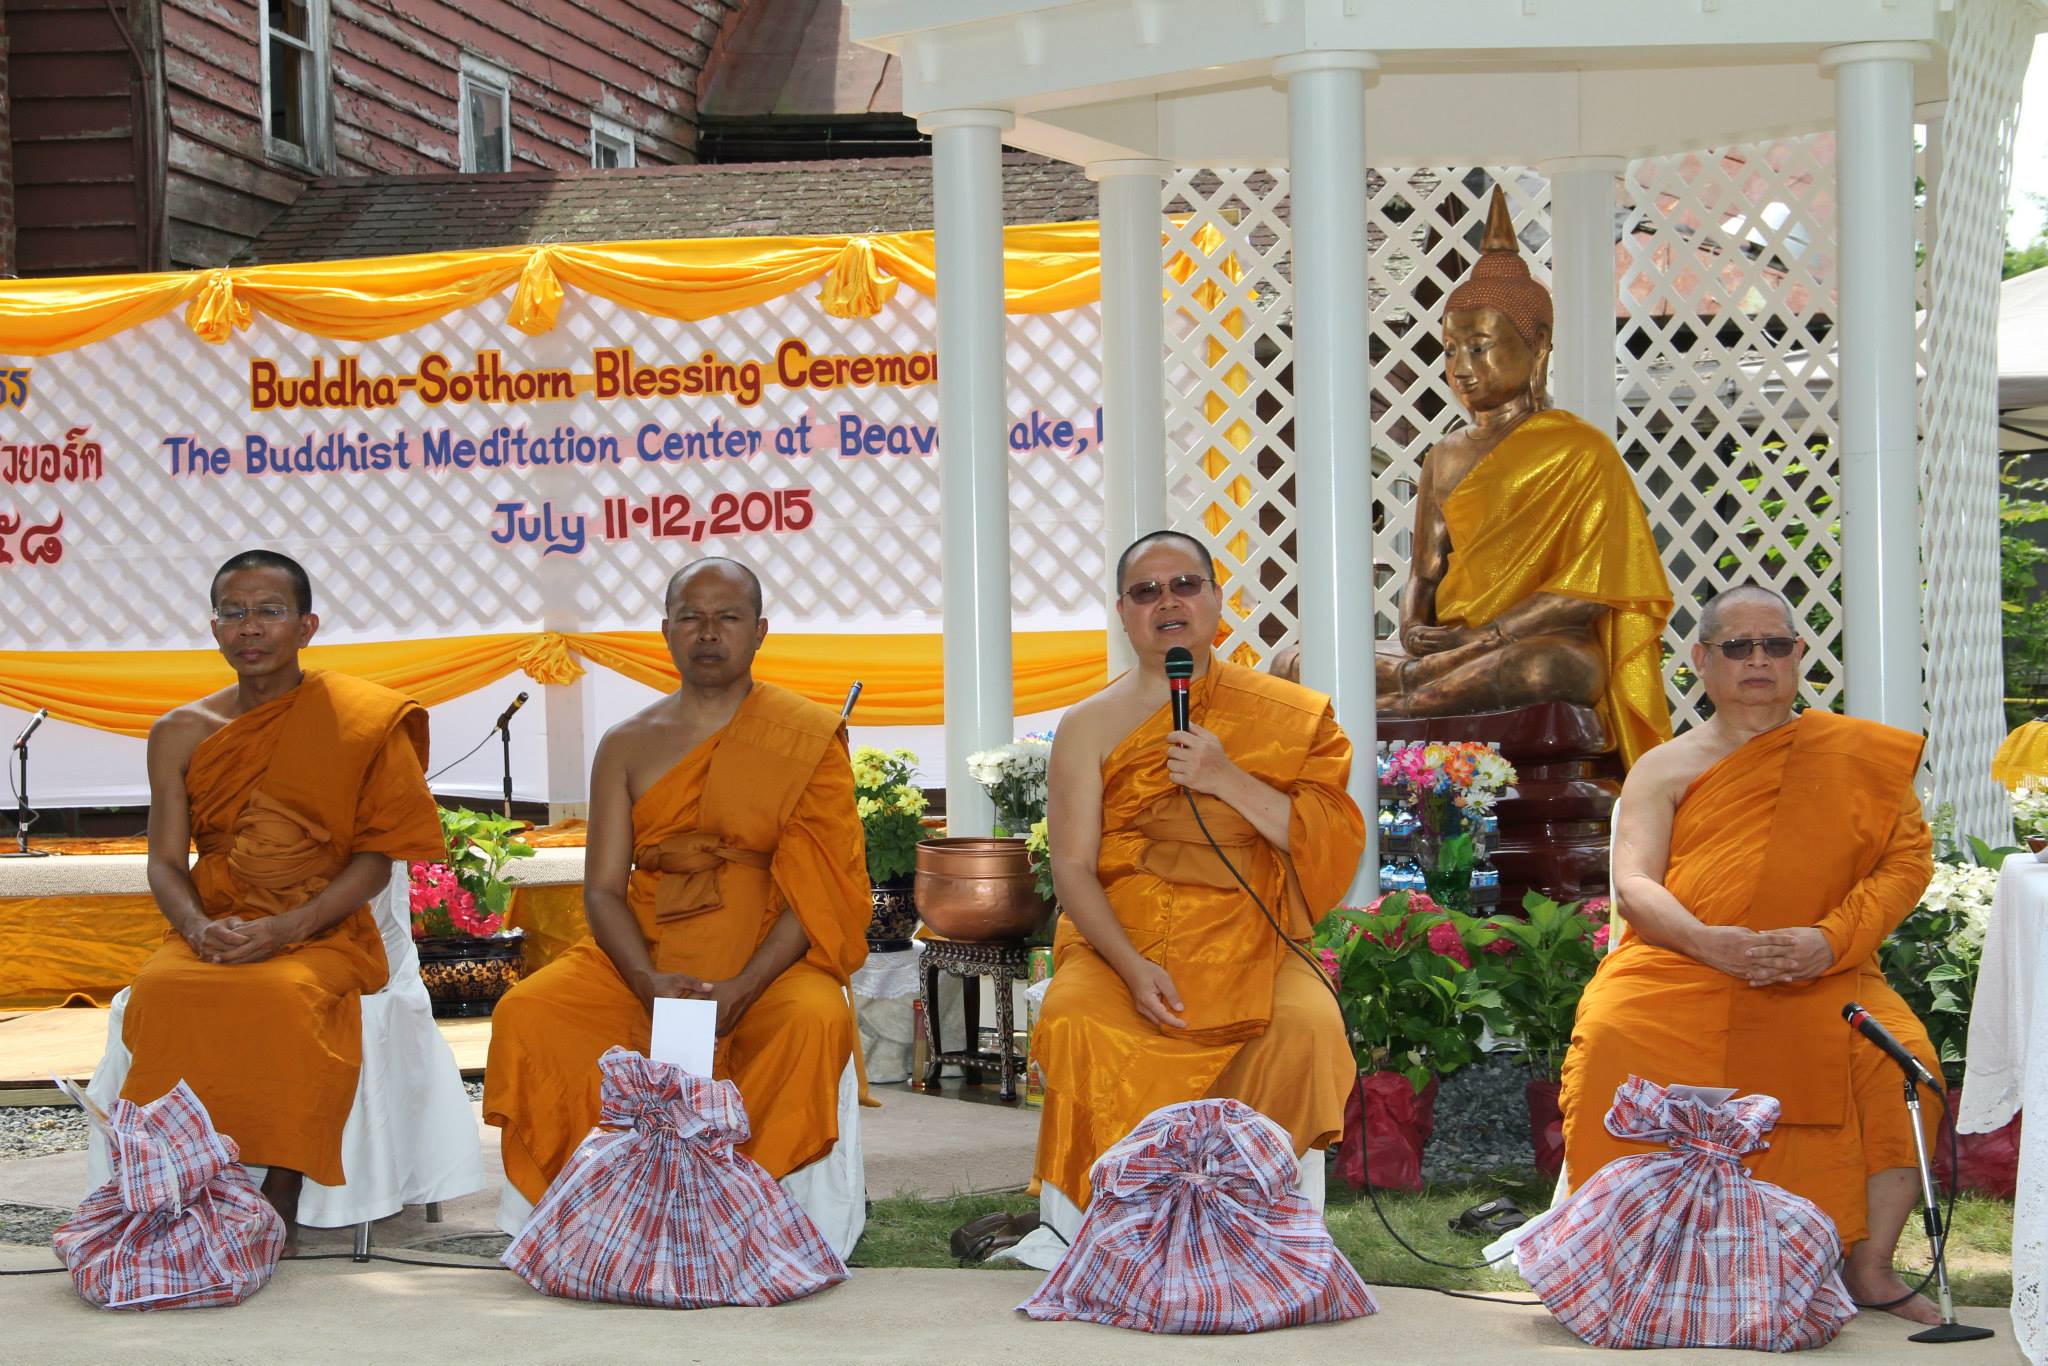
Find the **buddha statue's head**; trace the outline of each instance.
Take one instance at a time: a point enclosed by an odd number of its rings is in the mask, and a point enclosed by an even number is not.
[[[1552,338],[1553,308],[1549,292],[1532,278],[1514,231],[1503,191],[1494,187],[1480,258],[1445,302],[1443,326],[1445,374],[1454,395],[1468,412],[1491,411],[1525,394],[1538,409],[1547,406],[1546,378]]]

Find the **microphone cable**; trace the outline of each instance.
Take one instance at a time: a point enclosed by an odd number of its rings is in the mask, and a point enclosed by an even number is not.
[[[427,776],[424,781],[430,783],[460,764],[480,750],[498,733],[498,727],[494,724],[476,745],[459,757]]]
[[[1321,965],[1285,933],[1274,915],[1223,850],[1203,820],[1193,789],[1182,787],[1193,815],[1207,842],[1234,879],[1256,905],[1282,943],[1314,970],[1317,979],[1331,995],[1343,1020],[1343,998]],[[1421,1262],[1447,1269],[1471,1271],[1492,1267],[1512,1255],[1512,1251],[1475,1263],[1456,1263],[1435,1258],[1414,1247],[1396,1230],[1378,1200],[1370,1179],[1368,1149],[1362,1133],[1359,1144],[1366,1194],[1380,1223],[1403,1250]],[[1541,1300],[1508,1300],[1489,1295],[1454,1291],[1440,1287],[1404,1286],[1400,1287],[1430,1289],[1454,1297],[1483,1299],[1492,1303],[1542,1307]],[[1363,1125],[1366,1102],[1361,1075],[1354,1077],[1352,1090],[1359,1100],[1360,1118]]]

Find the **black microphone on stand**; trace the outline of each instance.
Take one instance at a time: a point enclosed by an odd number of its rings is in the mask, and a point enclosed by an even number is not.
[[[509,721],[528,702],[529,694],[522,690],[496,721],[495,728],[501,733],[503,761],[503,812],[506,819],[512,819],[512,778],[510,748]]]
[[[15,769],[10,774],[16,802],[17,848],[0,857],[38,857],[47,855],[48,851],[30,850],[28,831],[36,818],[30,807],[28,795],[28,742],[40,725],[49,716],[48,707],[36,711],[11,745],[15,760]]]
[[[1187,731],[1189,723],[1190,685],[1194,664],[1192,653],[1186,647],[1172,647],[1165,656],[1165,673],[1168,680],[1170,704],[1172,708],[1172,730]]]
[[[1939,1089],[1938,1081],[1919,1059],[1900,1043],[1860,1005],[1852,1001],[1843,1006],[1842,1015],[1846,1022],[1887,1055],[1905,1071],[1910,1080],[1933,1089]]]
[[[1947,1106],[1947,1100],[1933,1074],[1858,1003],[1851,1001],[1841,1009],[1844,1020],[1899,1065],[1904,1073],[1903,1094],[1915,1147],[1921,1189],[1923,1227],[1929,1242],[1942,1322],[1907,1338],[1915,1343],[1945,1343],[1981,1340],[1995,1336],[1991,1329],[1956,1322],[1951,1287],[1946,1264],[1946,1244],[1948,1231],[1935,1190],[1931,1166],[1921,1123],[1919,1086],[1926,1085]]]

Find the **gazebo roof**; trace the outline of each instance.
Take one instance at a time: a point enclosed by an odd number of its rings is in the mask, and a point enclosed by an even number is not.
[[[1646,156],[1816,130],[1834,121],[1832,83],[1819,67],[1820,53],[1835,45],[1871,42],[1946,43],[1952,0],[1395,0],[848,0],[853,38],[903,58],[903,109],[914,116],[947,108],[1000,108],[1016,114],[1010,145],[1081,163],[1110,158],[1157,157],[1182,165],[1279,165],[1285,162],[1288,123],[1284,91],[1270,75],[1275,59],[1303,52],[1363,50],[1376,55],[1381,72],[1367,94],[1367,145],[1376,166],[1525,165],[1571,156]],[[1944,64],[1931,60],[1917,67],[1915,99],[1924,105],[1944,98]]]

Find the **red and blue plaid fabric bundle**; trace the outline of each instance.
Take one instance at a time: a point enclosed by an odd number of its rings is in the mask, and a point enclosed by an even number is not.
[[[114,1173],[52,1236],[57,1257],[70,1269],[78,1293],[91,1304],[108,1309],[194,1308],[237,1304],[268,1283],[286,1240],[283,1221],[239,1164],[235,1142],[215,1131],[203,1105],[182,1081],[172,1091],[145,1106],[116,1100],[108,1119]]]
[[[807,1216],[758,1163],[734,1150],[751,1134],[743,1103],[733,1083],[701,1078],[617,1046],[603,1054],[600,1125],[584,1140],[501,1259],[537,1290],[559,1297],[673,1308],[781,1304],[845,1280],[847,1271]]]
[[[1689,1347],[1792,1351],[1828,1344],[1856,1312],[1837,1269],[1842,1254],[1835,1226],[1812,1202],[1754,1177],[1742,1166],[1741,1156],[1766,1146],[1763,1136],[1778,1120],[1779,1102],[1770,1096],[1747,1095],[1714,1106],[1633,1076],[1618,1089],[1605,1123],[1614,1136],[1635,1141],[1666,1141],[1671,1150],[1616,1159],[1597,1171],[1556,1210],[1544,1216],[1517,1248],[1517,1267],[1560,1322],[1590,1345],[1615,1348]]]
[[[1378,1306],[1354,1268],[1335,1247],[1320,1216],[1296,1188],[1298,1165],[1287,1134],[1256,1111],[1235,1099],[1209,1099],[1167,1106],[1154,1112],[1100,1158],[1091,1174],[1092,1200],[1073,1244],[1037,1293],[1019,1308],[1033,1319],[1089,1321],[1157,1333],[1248,1333],[1270,1328],[1353,1318],[1375,1313]]]

